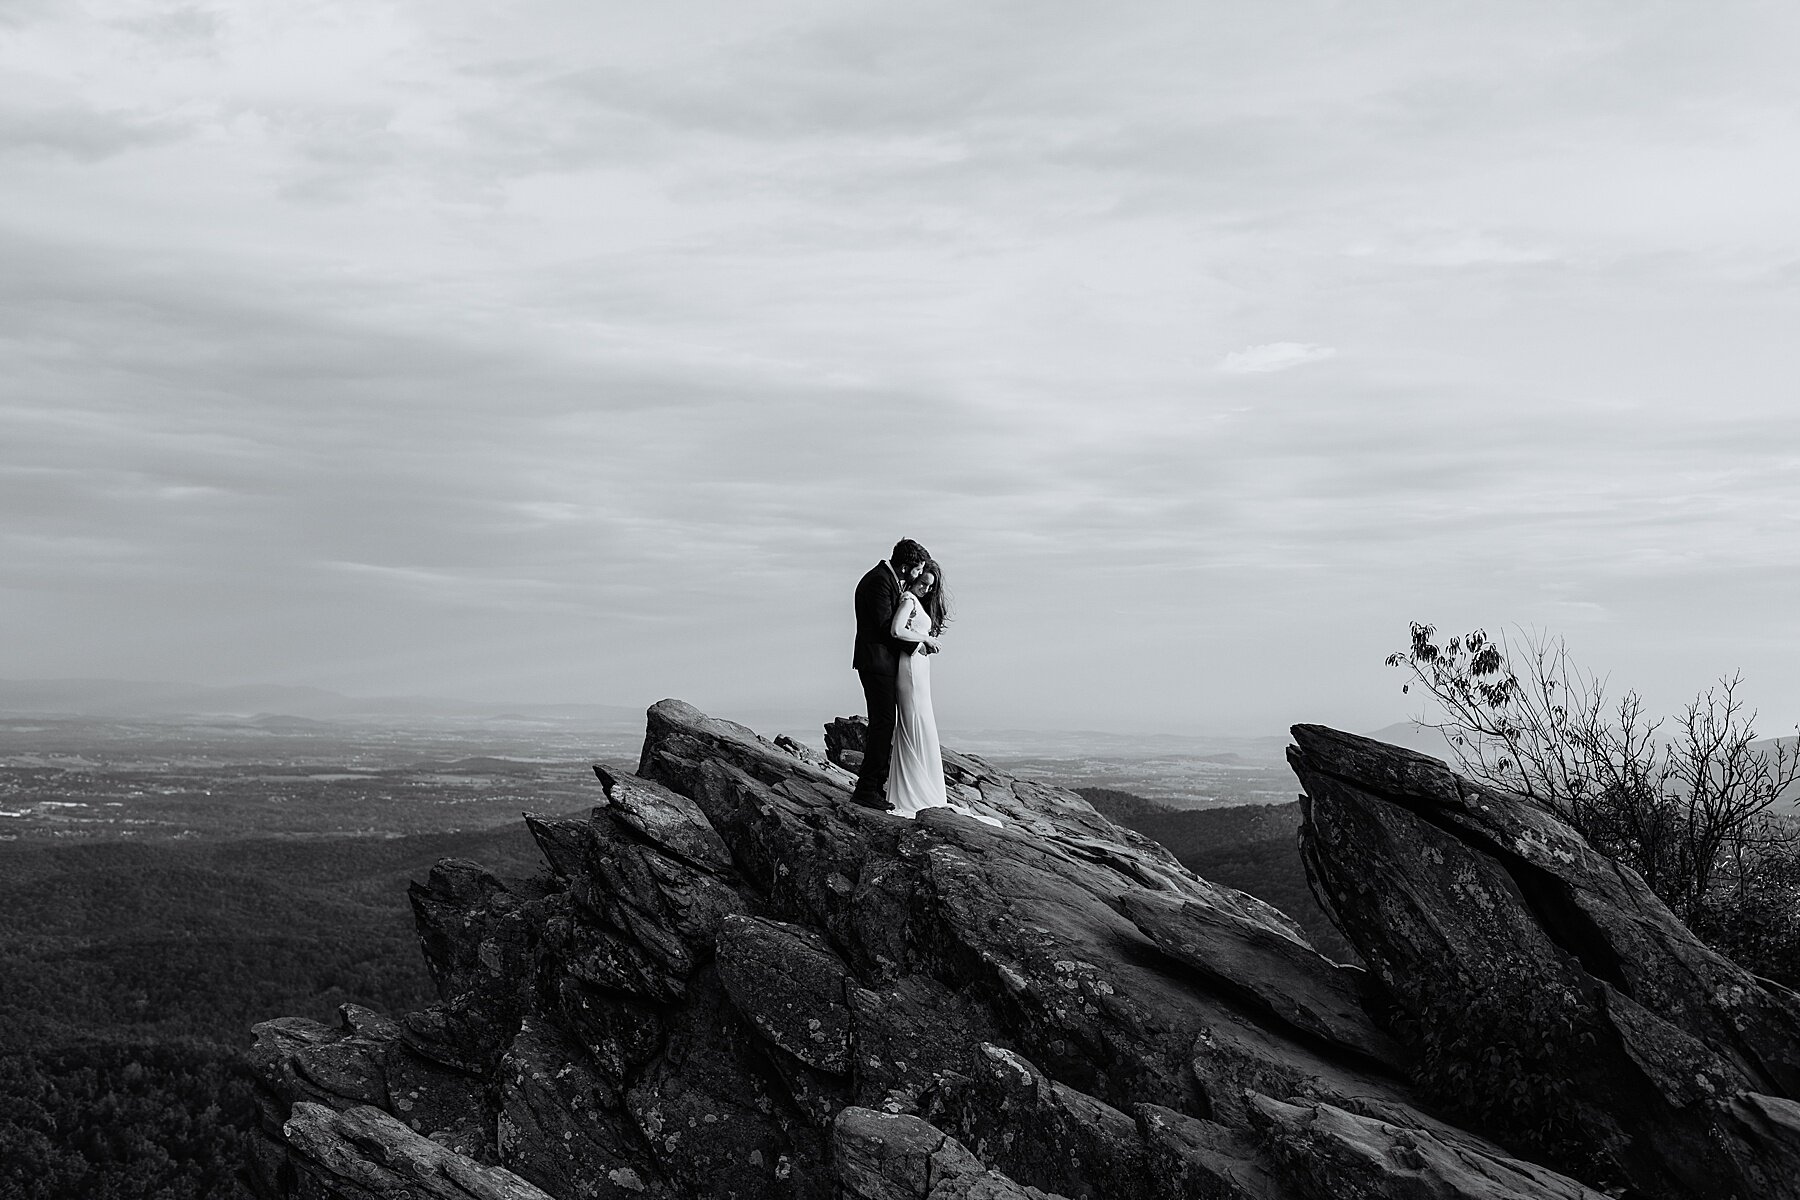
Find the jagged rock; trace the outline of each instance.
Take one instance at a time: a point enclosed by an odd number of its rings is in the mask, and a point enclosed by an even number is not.
[[[356,1195],[345,1187],[359,1189],[363,1196],[428,1196],[440,1200],[553,1200],[546,1193],[504,1168],[485,1166],[414,1132],[385,1112],[366,1105],[339,1111],[325,1105],[297,1102],[282,1131],[297,1158],[339,1194]]]
[[[1742,1178],[1746,1181],[1747,1194],[1757,1196],[1776,1196],[1800,1178],[1800,1103],[1755,1093],[1741,1093],[1728,1100],[1723,1121],[1731,1132]]]
[[[953,991],[928,975],[912,974],[896,978],[877,989],[853,985],[847,989],[854,1034],[852,1060],[855,1104],[887,1111],[911,1111],[928,1090],[969,1067],[974,1057],[971,1049],[999,1036],[987,1007],[971,994]]]
[[[1240,994],[1245,1000],[1300,1031],[1365,1053],[1372,1060],[1391,1067],[1402,1061],[1400,1049],[1375,1024],[1362,1005],[1360,970],[1333,964],[1290,934],[1191,899],[1177,899],[1158,892],[1122,895],[1121,906],[1142,931],[1172,957],[1202,974],[1213,986]]]
[[[1602,1193],[1534,1165],[1450,1144],[1415,1127],[1393,1124],[1320,1103],[1294,1106],[1257,1094],[1250,1105],[1274,1158],[1286,1168],[1307,1200],[1340,1200],[1345,1197],[1379,1197],[1383,1200],[1430,1200],[1450,1196],[1497,1200],[1606,1200]]]
[[[359,1106],[376,1106],[392,1114],[413,1130],[487,1162],[493,1158],[488,1138],[489,1125],[479,1091],[472,1090],[470,1078],[409,1051],[402,1028],[393,1022],[352,1005],[344,1005],[336,1028],[302,1018],[281,1018],[258,1025],[251,1059],[264,1083],[262,1106],[266,1120],[277,1120],[293,1103],[310,1102],[341,1110]]]
[[[874,975],[923,974],[974,989],[1004,1032],[1048,1072],[1103,1099],[1206,1106],[1189,1061],[1195,1034],[1210,1027],[1221,1058],[1251,1054],[1260,1067],[1265,1060],[1252,1033],[1246,1050],[1231,1000],[1192,986],[1120,910],[1120,896],[1149,886],[1214,905],[1298,940],[1303,936],[1285,917],[1261,902],[1195,878],[1153,843],[1137,844],[1075,795],[1007,781],[976,763],[1008,825],[998,831],[943,809],[908,822],[846,806],[841,792],[824,792],[803,780],[772,788],[754,778],[759,749],[747,730],[659,705],[640,771],[672,784],[685,780],[709,818],[733,846],[741,868],[787,919],[824,929],[855,970]],[[1298,1046],[1291,1048],[1295,1077],[1340,1075],[1332,1065]]]
[[[450,1068],[480,1075],[492,1070],[527,1006],[537,911],[547,901],[557,903],[537,881],[503,882],[476,863],[447,858],[433,867],[425,885],[414,883],[408,891],[428,968],[444,1003],[428,1013],[414,1014],[401,1020],[402,1036],[423,1056]]]
[[[1002,819],[997,829],[945,808],[908,820],[850,804],[853,722],[827,726],[828,758],[668,700],[653,707],[636,775],[595,770],[603,793],[587,818],[528,817],[548,869],[534,880],[499,880],[472,863],[442,862],[412,894],[422,943],[442,1000],[397,1020],[347,1008],[337,1028],[287,1018],[258,1027],[264,1137],[252,1148],[250,1178],[261,1198],[463,1200],[424,1170],[414,1136],[443,1151],[444,1179],[513,1180],[562,1200],[703,1197],[779,1200],[1068,1197],[1072,1200],[1281,1200],[1341,1193],[1489,1197],[1515,1182],[1529,1196],[1582,1197],[1581,1185],[1496,1145],[1505,1128],[1457,1127],[1455,1114],[1408,1081],[1416,1053],[1385,1021],[1418,1010],[1410,985],[1435,954],[1452,973],[1470,944],[1398,935],[1367,973],[1321,957],[1291,920],[1262,901],[1194,876],[1160,846],[1107,820],[1073,792],[1010,777],[977,757],[945,751],[946,788],[959,803]],[[1693,1043],[1634,1042],[1675,1056],[1633,1068],[1671,1088],[1693,1068],[1712,1081],[1784,1077],[1784,1008],[1764,995],[1731,994],[1711,1016],[1674,1017],[1682,993],[1626,995],[1618,970],[1607,1014],[1617,1030],[1668,1023]],[[1321,775],[1310,855],[1330,867],[1321,889],[1397,889],[1425,907],[1343,904],[1345,921],[1403,918],[1468,936],[1466,919],[1381,857],[1366,830],[1387,827],[1330,791],[1355,785]],[[1777,1087],[1742,1088],[1711,1103],[1740,1180],[1769,1179],[1792,1166],[1796,1109]],[[1442,765],[1363,751],[1367,778],[1461,805],[1465,789]],[[1543,985],[1575,983],[1558,953],[1505,960]],[[1740,1019],[1736,1043],[1712,1048],[1706,1031]],[[1534,825],[1547,856],[1576,853]]]
[[[730,871],[732,864],[730,850],[706,821],[703,814],[691,800],[665,788],[637,780],[616,780],[606,785],[607,799],[624,825],[661,849],[700,868],[717,871]]]
[[[752,1199],[790,1196],[825,1197],[822,1176],[814,1169],[795,1177],[795,1163],[816,1164],[822,1156],[819,1136],[764,1065],[766,1060],[750,1027],[731,1005],[710,969],[699,973],[691,985],[692,1001],[672,1013],[663,1050],[648,1062],[626,1097],[626,1107],[654,1162],[685,1196]]]
[[[957,1141],[916,1117],[853,1107],[843,1109],[834,1122],[832,1141],[837,1181],[846,1200],[1067,1200],[1017,1183],[991,1171]]]
[[[583,821],[549,819],[526,814],[524,820],[548,866],[558,879],[566,881],[578,875],[591,849],[593,818]],[[592,768],[603,781],[609,777],[601,766]]]
[[[1464,1120],[1489,1120],[1497,1133],[1601,1182],[1621,1181],[1643,1195],[1676,1197],[1800,1197],[1800,1172],[1774,1169],[1800,1151],[1784,1121],[1742,1120],[1743,1113],[1787,1112],[1800,1084],[1800,996],[1752,975],[1697,941],[1632,871],[1596,853],[1567,824],[1523,799],[1458,778],[1435,759],[1317,726],[1296,726],[1289,757],[1304,786],[1301,854],[1320,900],[1404,1012],[1445,1079],[1461,1079],[1460,1091],[1443,1087]]]
[[[527,1018],[502,1062],[498,1075],[497,1147],[500,1164],[557,1197],[592,1197],[601,1200],[654,1200],[672,1195],[662,1178],[645,1162],[641,1147],[622,1110],[620,1094],[592,1068],[578,1046],[552,1025]]]
[[[837,718],[823,726],[827,760],[851,772],[859,771],[865,750],[868,727],[866,718],[859,716]]]
[[[824,757],[810,747],[783,733],[775,738],[774,745],[794,757],[832,774],[841,774],[853,783],[861,762],[861,752],[856,753],[852,759],[845,761],[840,753],[833,755],[828,741],[828,752]]]
[[[733,914],[720,927],[716,947],[720,977],[733,1002],[768,1042],[817,1070],[832,1074],[845,1074],[850,1068],[851,1016],[845,992],[850,972],[818,935],[804,929],[764,919]]]
[[[1264,1162],[1253,1137],[1244,1131],[1154,1105],[1137,1105],[1136,1118],[1144,1144],[1146,1195],[1156,1200],[1187,1200],[1195,1196],[1211,1200],[1289,1200],[1297,1193],[1282,1184],[1271,1165]]]
[[[1132,1118],[1112,1107],[1048,1077],[1023,1056],[997,1045],[982,1044],[972,1062],[973,1078],[946,1078],[931,1100],[928,1116],[938,1127],[956,1135],[981,1159],[1015,1180],[1079,1200],[1103,1200],[1140,1193],[1147,1173],[1147,1146]]]

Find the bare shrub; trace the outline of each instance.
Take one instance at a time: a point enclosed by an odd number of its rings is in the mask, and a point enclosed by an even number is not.
[[[1677,915],[1716,945],[1754,960],[1745,964],[1792,984],[1800,975],[1800,854],[1793,823],[1772,812],[1778,799],[1800,779],[1800,756],[1794,743],[1758,743],[1755,711],[1745,708],[1739,674],[1722,677],[1671,719],[1650,719],[1636,690],[1609,694],[1608,682],[1575,666],[1562,639],[1519,630],[1515,646],[1480,629],[1439,643],[1434,626],[1413,623],[1409,647],[1385,660],[1411,675],[1403,690],[1422,688],[1441,718],[1419,723],[1442,732],[1465,774],[1537,801],[1573,825],[1595,848],[1632,867]]]

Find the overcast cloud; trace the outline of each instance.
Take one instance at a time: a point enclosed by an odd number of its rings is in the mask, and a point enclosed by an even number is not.
[[[276,6],[0,1],[0,673],[308,684],[355,692],[638,704],[676,694],[722,714],[855,711],[849,588],[903,534],[937,552],[961,607],[937,673],[943,724],[1273,732],[1296,720],[1373,727],[1411,712],[1382,659],[1416,618],[1455,628],[1523,622],[1567,634],[1578,657],[1671,707],[1718,672],[1743,667],[1770,733],[1800,717],[1800,408],[1800,76],[1800,11],[1780,4],[937,4],[293,3]]]

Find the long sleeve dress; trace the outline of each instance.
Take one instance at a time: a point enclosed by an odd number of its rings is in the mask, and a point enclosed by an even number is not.
[[[931,697],[931,655],[918,651],[900,656],[896,687],[897,710],[887,797],[895,814],[910,818],[926,808],[947,807],[987,824],[1000,826],[999,819],[948,802],[940,744]],[[916,644],[930,634],[930,620],[916,596],[907,591],[893,620],[892,636]]]

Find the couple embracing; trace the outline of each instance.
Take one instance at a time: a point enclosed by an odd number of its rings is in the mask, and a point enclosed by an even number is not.
[[[855,590],[856,631],[853,664],[861,679],[868,711],[868,731],[858,781],[852,798],[855,803],[909,818],[928,808],[948,806],[992,825],[998,820],[948,803],[942,759],[931,696],[930,656],[936,653],[948,613],[942,568],[918,542],[905,538],[895,545],[889,560],[878,563],[862,577]]]

